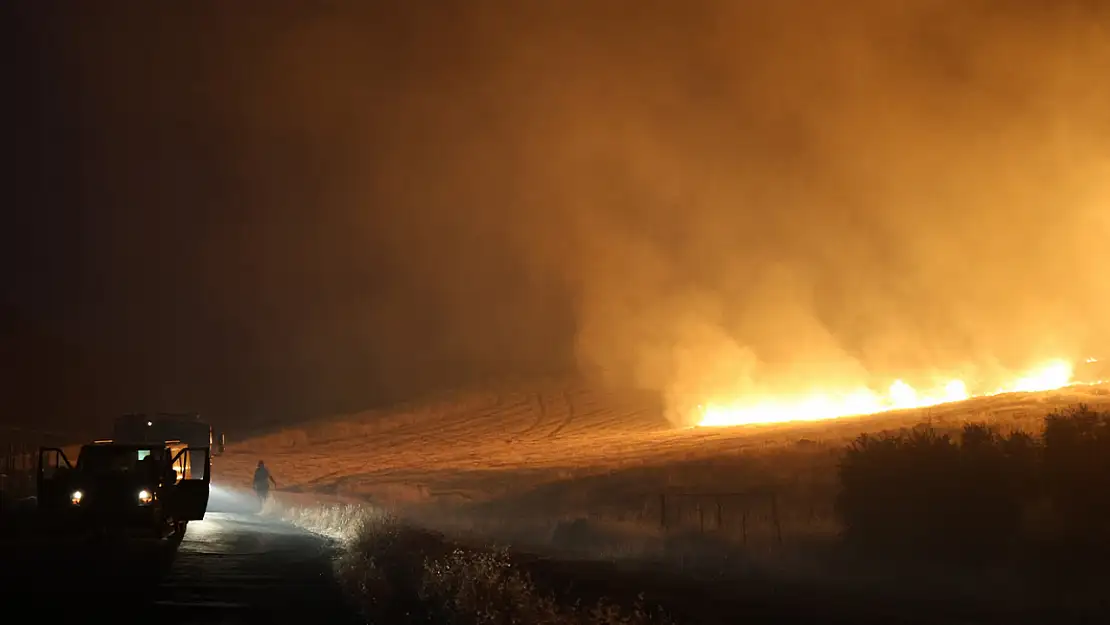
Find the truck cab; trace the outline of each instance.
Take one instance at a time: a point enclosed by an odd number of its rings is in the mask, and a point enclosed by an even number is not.
[[[43,448],[39,450],[37,482],[39,508],[46,521],[59,523],[72,529],[129,529],[148,530],[160,537],[183,532],[188,521],[203,519],[207,509],[211,476],[208,448],[184,448],[176,450],[165,444],[129,443],[99,441],[82,446],[76,464],[72,464],[60,448]]]

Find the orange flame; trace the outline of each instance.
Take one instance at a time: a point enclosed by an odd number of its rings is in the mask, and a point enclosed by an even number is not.
[[[1015,392],[1034,392],[1058,389],[1072,384],[1073,368],[1067,361],[1057,359],[1047,362],[991,392],[971,394],[962,380],[952,380],[939,387],[922,392],[901,380],[895,380],[883,394],[866,387],[861,387],[840,392],[812,392],[794,396],[763,398],[754,401],[742,400],[725,403],[710,403],[700,407],[700,427],[714,427],[821,420],[841,417],[871,414],[895,410],[921,408],[978,397]]]

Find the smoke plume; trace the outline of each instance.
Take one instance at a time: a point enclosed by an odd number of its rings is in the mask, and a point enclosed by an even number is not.
[[[206,33],[201,44],[179,34],[178,48],[198,53],[190,62],[149,71],[149,81],[189,66],[206,78],[164,97],[167,109],[188,104],[222,148],[205,152],[224,165],[215,183],[231,189],[207,218],[220,223],[199,261],[206,300],[260,336],[286,338],[274,351],[311,369],[334,357],[337,345],[362,346],[347,377],[395,386],[433,367],[490,370],[556,364],[567,353],[578,369],[604,383],[655,389],[668,395],[676,414],[710,396],[916,380],[957,373],[977,384],[1045,357],[1081,357],[1110,346],[1106,323],[1110,221],[1110,30],[1098,3],[929,0],[903,2],[743,1],[472,2],[316,4],[312,11],[226,9],[180,16]],[[94,81],[124,89],[142,56],[123,46]],[[121,119],[146,109],[86,95]],[[230,205],[255,207],[251,221],[218,221]],[[169,37],[153,27],[140,29],[149,42]]]

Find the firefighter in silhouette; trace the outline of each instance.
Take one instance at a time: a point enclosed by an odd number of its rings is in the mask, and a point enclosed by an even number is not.
[[[262,460],[260,459],[253,477],[253,488],[259,499],[260,505],[264,504],[268,498],[271,484],[276,489],[276,482]]]

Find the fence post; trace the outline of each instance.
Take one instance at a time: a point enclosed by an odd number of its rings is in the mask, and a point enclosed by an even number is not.
[[[696,507],[699,523],[699,532],[704,535],[705,528],[703,507],[700,500],[696,503]]]
[[[777,499],[777,493],[773,492],[771,496],[772,516],[776,534],[777,543],[781,546],[783,542],[782,536],[781,525],[778,512]]]
[[[663,531],[667,530],[667,517],[666,494],[661,492],[659,496],[660,510],[660,527]]]
[[[722,507],[719,495],[718,497],[715,498],[716,513],[715,524],[716,529],[719,531],[723,529],[722,516]]]
[[[746,503],[742,513],[741,521],[742,539],[742,546],[746,546],[747,542],[747,527],[748,509]]]

